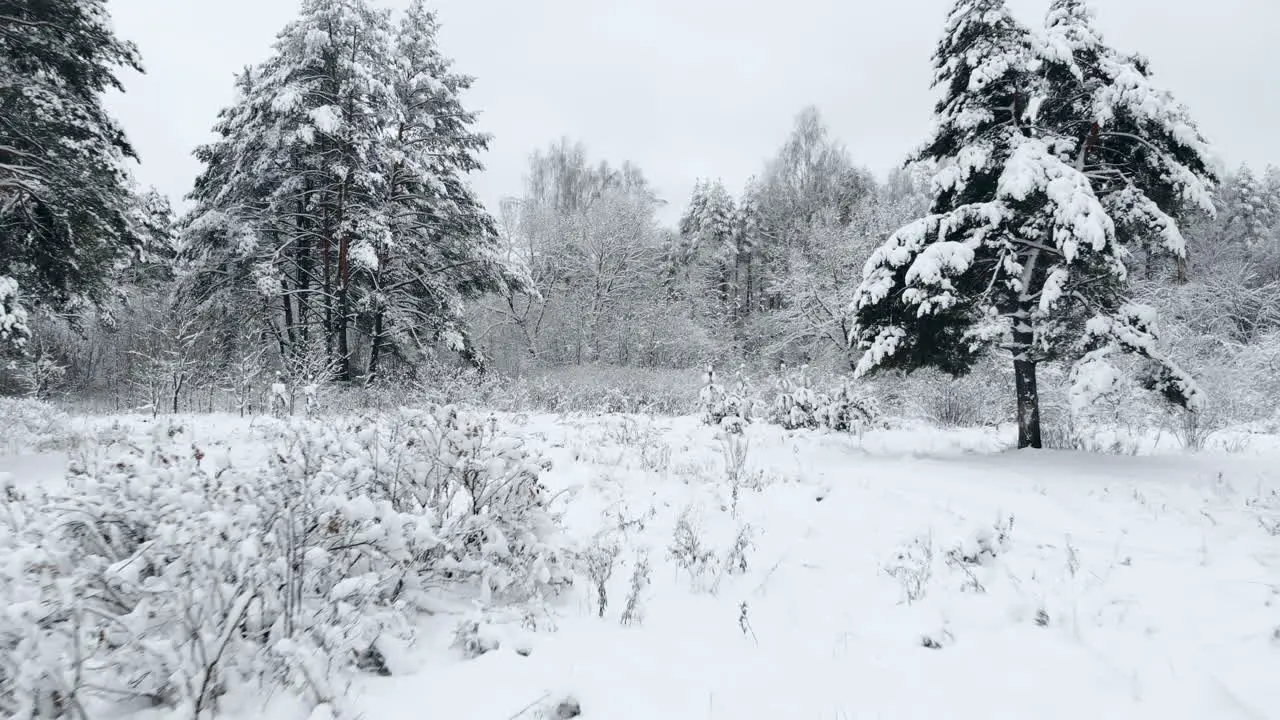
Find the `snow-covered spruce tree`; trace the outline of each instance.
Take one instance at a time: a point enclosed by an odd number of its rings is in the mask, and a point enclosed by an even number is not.
[[[935,367],[958,375],[968,371],[981,354],[997,345],[1011,352],[1015,369],[1020,447],[1041,447],[1036,367],[1043,360],[1073,359],[1074,388],[1084,396],[1116,378],[1107,360],[1120,350],[1143,359],[1146,386],[1185,406],[1195,408],[1200,401],[1191,378],[1158,353],[1154,310],[1128,302],[1126,261],[1133,247],[1152,244],[1179,258],[1187,251],[1174,217],[1190,204],[1212,213],[1207,145],[1181,106],[1151,86],[1146,62],[1106,47],[1080,0],[1055,0],[1050,9],[1042,37],[1016,22],[1002,0],[959,0],[952,11],[936,53],[937,127],[917,158],[938,162],[933,213],[898,230],[868,261],[852,309],[856,324],[850,339],[864,350],[856,371],[864,375],[877,369]]]
[[[1275,234],[1277,230],[1274,201],[1265,182],[1257,178],[1246,165],[1226,182],[1221,195],[1222,207],[1219,211],[1225,234],[1224,240],[1239,243],[1249,249],[1261,249],[1275,242]]]
[[[677,278],[684,287],[682,294],[713,299],[721,308],[717,314],[722,318],[736,316],[737,293],[738,239],[738,217],[733,198],[720,181],[700,181],[696,184],[687,209],[680,221],[678,251],[667,258],[672,267],[667,276]]]
[[[672,298],[685,299],[698,294],[695,284],[693,271],[700,254],[700,247],[702,219],[706,213],[707,191],[707,182],[700,179],[696,181],[687,206],[678,223],[677,232],[668,238],[668,245],[664,248],[663,275]]]
[[[149,289],[174,280],[177,251],[175,217],[170,200],[153,187],[143,191],[134,191],[131,204],[129,218],[137,242],[126,257],[116,261],[115,276],[122,285],[135,288]]]
[[[744,321],[752,315],[758,303],[756,288],[758,283],[760,256],[765,240],[762,229],[759,205],[759,182],[753,177],[748,180],[736,207],[734,242],[736,303],[740,322]]]
[[[95,301],[104,294],[113,262],[135,244],[128,220],[130,196],[122,161],[134,154],[122,131],[102,106],[102,96],[107,89],[122,89],[116,74],[121,67],[142,70],[135,46],[119,39],[112,31],[104,0],[13,0],[0,4],[0,156],[0,298],[0,342],[12,344],[26,336],[26,312],[18,300],[57,306],[77,297]]]
[[[197,204],[186,228],[187,256],[194,269],[187,287],[198,302],[231,305],[245,297],[261,296],[285,367],[316,346],[311,336],[320,336],[340,380],[353,379],[360,349],[367,348],[365,372],[374,376],[387,351],[410,355],[441,339],[474,358],[459,317],[462,297],[494,289],[513,276],[500,259],[494,225],[462,178],[478,165],[475,154],[488,140],[470,129],[474,116],[462,109],[456,96],[471,80],[453,73],[435,46],[436,20],[418,3],[409,8],[397,29],[389,13],[372,8],[366,0],[306,0],[299,17],[279,34],[273,56],[238,79],[239,99],[222,113],[215,129],[220,139],[197,152],[206,167],[192,195]]]

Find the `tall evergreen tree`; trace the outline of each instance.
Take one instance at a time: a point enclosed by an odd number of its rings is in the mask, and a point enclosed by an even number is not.
[[[122,68],[142,69],[136,48],[113,33],[104,0],[11,0],[0,4],[0,269],[0,340],[20,340],[25,334],[18,294],[37,303],[56,306],[75,298],[102,299],[113,264],[137,243],[129,222],[131,198],[123,160],[135,156],[123,132],[105,111],[101,99],[107,89],[122,89],[117,73]]]
[[[151,288],[173,280],[175,275],[175,262],[177,255],[176,219],[169,199],[152,186],[144,191],[135,191],[129,217],[133,234],[137,237],[137,243],[128,256],[117,261],[116,276],[124,286]]]
[[[1276,227],[1275,209],[1266,184],[1254,175],[1248,167],[1244,166],[1226,183],[1222,193],[1222,208],[1219,210],[1226,241],[1238,243],[1249,249],[1260,249],[1271,245]]]
[[[477,114],[465,109],[459,96],[473,84],[473,78],[452,71],[452,61],[442,55],[437,42],[439,23],[422,0],[414,0],[401,18],[396,32],[391,86],[395,95],[393,133],[385,176],[390,232],[374,248],[375,259],[357,305],[368,321],[371,345],[366,377],[375,378],[384,346],[410,359],[423,337],[445,337],[471,361],[480,361],[462,319],[462,300],[505,287],[525,291],[531,282],[527,275],[505,262],[495,223],[468,186],[465,174],[483,169],[477,154],[488,147],[489,137],[473,128]]]
[[[198,302],[232,304],[247,295],[267,299],[266,321],[288,366],[322,349],[340,380],[356,375],[357,343],[368,347],[365,374],[375,376],[387,350],[412,358],[429,343],[442,340],[478,363],[461,319],[461,299],[518,279],[503,264],[493,223],[465,181],[465,173],[480,167],[476,155],[488,138],[470,129],[475,116],[462,108],[457,95],[471,84],[470,78],[454,73],[435,45],[437,22],[420,2],[412,4],[397,27],[388,12],[374,9],[364,0],[305,0],[299,17],[279,34],[273,56],[238,79],[240,98],[222,113],[215,129],[220,139],[196,153],[206,166],[192,195],[198,206],[188,222],[186,253],[195,269],[188,286]]]
[[[863,374],[882,368],[933,366],[957,374],[966,372],[980,354],[999,344],[1011,353],[1015,371],[1020,447],[1041,447],[1036,367],[1043,360],[1074,359],[1075,386],[1081,398],[1115,375],[1107,360],[1118,350],[1146,359],[1147,386],[1182,404],[1195,408],[1199,400],[1192,380],[1158,353],[1154,310],[1128,302],[1126,261],[1138,244],[1153,243],[1177,257],[1185,256],[1185,244],[1174,218],[1189,203],[1212,211],[1207,147],[1182,107],[1151,87],[1145,62],[1106,47],[1080,0],[1056,0],[1050,7],[1045,34],[1039,37],[1015,21],[1002,0],[958,0],[935,55],[935,86],[941,89],[936,130],[918,157],[942,166],[933,182],[937,195],[931,214],[900,229],[869,259],[853,306],[856,322],[852,338],[865,351],[857,370]]]
[[[678,245],[668,249],[668,278],[675,280],[680,288],[679,294],[711,300],[719,307],[715,314],[722,320],[734,319],[738,316],[739,294],[738,266],[740,261],[740,219],[733,199],[721,181],[700,181],[696,183],[687,208],[679,223]]]

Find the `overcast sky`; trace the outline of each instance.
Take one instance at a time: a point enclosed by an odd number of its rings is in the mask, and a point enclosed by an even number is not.
[[[856,161],[884,174],[921,140],[931,121],[930,58],[951,0],[437,0],[442,46],[460,70],[478,78],[465,102],[481,112],[480,127],[496,137],[473,186],[492,210],[502,196],[519,194],[528,154],[563,135],[583,141],[594,158],[638,163],[669,203],[663,219],[676,217],[697,177],[719,177],[735,192],[783,142],[796,113],[807,104],[817,105],[834,135],[847,145]],[[186,194],[199,168],[190,151],[209,138],[216,112],[231,99],[233,72],[267,58],[275,34],[297,12],[297,0],[108,0],[119,33],[139,45],[148,73],[126,76],[127,93],[110,101],[142,157],[138,178],[177,199]],[[1100,25],[1112,44],[1150,57],[1158,82],[1187,104],[1224,161],[1263,167],[1280,159],[1280,0],[1095,0]],[[1049,0],[1010,0],[1022,20],[1038,26]],[[380,0],[386,6],[404,5],[408,0]]]

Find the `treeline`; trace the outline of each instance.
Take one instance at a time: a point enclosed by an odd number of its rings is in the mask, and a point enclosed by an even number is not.
[[[928,179],[922,167],[895,171],[883,182],[853,160],[852,153],[831,135],[815,107],[800,111],[792,131],[774,156],[741,189],[731,189],[718,179],[699,179],[675,229],[663,227],[656,217],[666,201],[658,196],[636,163],[593,161],[584,145],[563,140],[531,157],[524,195],[504,201],[499,214],[499,227],[511,253],[530,269],[535,293],[516,288],[478,304],[473,314],[487,354],[505,371],[518,371],[530,365],[601,364],[685,368],[711,363],[848,362],[846,309],[869,249],[928,205]]]
[[[136,48],[112,34],[103,0],[11,2],[0,15],[0,211],[0,392],[102,398],[114,409],[260,408],[271,385],[282,384],[294,395],[320,383],[360,387],[420,380],[447,368],[474,368],[513,376],[548,367],[598,365],[663,368],[803,365],[838,373],[853,369],[863,349],[850,344],[856,295],[868,258],[896,231],[937,208],[940,182],[968,163],[945,148],[880,178],[860,164],[813,108],[802,109],[777,151],[741,186],[703,177],[689,198],[663,198],[636,161],[606,162],[568,138],[532,155],[522,192],[485,209],[466,183],[489,144],[463,100],[471,81],[437,47],[438,21],[421,0],[397,15],[362,0],[305,0],[297,19],[280,31],[270,58],[237,76],[237,97],[214,121],[215,141],[195,151],[204,166],[181,218],[158,192],[137,188],[124,168],[133,148],[100,103],[120,69],[142,66]],[[1280,171],[1242,168],[1207,186],[1213,208],[1177,207],[1187,254],[1174,258],[1137,239],[1126,262],[1129,293],[1161,311],[1164,348],[1240,417],[1262,413],[1257,397],[1280,364]],[[958,2],[953,20],[993,3]],[[681,208],[674,228],[658,220],[671,203]],[[1060,0],[1059,14],[1080,3]]]

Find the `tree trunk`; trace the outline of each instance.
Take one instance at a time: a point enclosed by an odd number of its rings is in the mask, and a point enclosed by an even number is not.
[[[1041,449],[1042,444],[1039,398],[1038,393],[1036,371],[1037,365],[1035,361],[1015,358],[1014,363],[1016,391],[1017,395],[1018,445],[1019,449],[1028,448]]]
[[[1036,247],[1030,251],[1024,262],[1021,280],[1022,289],[1013,318],[1012,343],[1017,401],[1017,416],[1019,431],[1018,449],[1031,447],[1038,449],[1042,447],[1038,389],[1036,380],[1035,337],[1031,320],[1034,310],[1034,301],[1028,294],[1036,275],[1040,250]]]
[[[369,354],[369,360],[366,373],[365,385],[372,385],[377,379],[378,368],[382,343],[383,323],[383,311],[380,309],[374,313],[373,329]]]
[[[339,240],[337,304],[334,332],[336,336],[338,355],[338,380],[348,383],[351,379],[351,355],[348,336],[349,308],[349,291],[350,275],[349,260],[350,240],[345,233]]]

